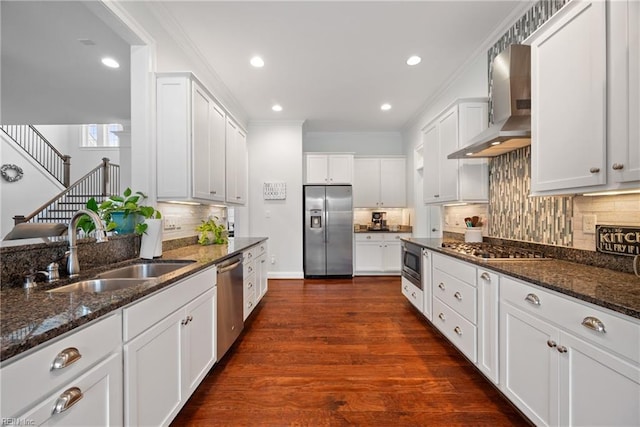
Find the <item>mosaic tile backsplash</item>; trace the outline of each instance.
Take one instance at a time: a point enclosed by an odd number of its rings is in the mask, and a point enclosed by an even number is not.
[[[530,146],[491,159],[489,163],[489,182],[488,235],[495,237],[534,242],[553,245],[572,246],[573,242],[572,218],[573,214],[573,197],[529,197],[531,181],[530,176]]]

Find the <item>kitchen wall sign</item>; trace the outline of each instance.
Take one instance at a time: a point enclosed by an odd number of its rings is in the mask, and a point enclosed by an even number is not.
[[[640,255],[640,227],[617,226],[603,225],[596,225],[596,250],[600,252],[618,255],[633,256]]]
[[[282,182],[265,182],[263,186],[263,200],[286,200],[286,183]]]

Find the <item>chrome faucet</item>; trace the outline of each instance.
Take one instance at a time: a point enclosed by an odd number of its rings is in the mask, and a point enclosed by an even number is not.
[[[83,215],[87,215],[95,225],[96,242],[100,243],[108,241],[106,234],[105,228],[100,217],[94,212],[90,210],[81,209],[72,216],[68,229],[69,251],[67,263],[67,270],[70,278],[77,277],[80,271],[79,261],[77,255],[77,225],[79,220]]]

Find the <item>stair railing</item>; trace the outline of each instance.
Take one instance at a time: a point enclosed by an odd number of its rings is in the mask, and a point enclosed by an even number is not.
[[[39,164],[53,176],[58,181],[67,188],[70,183],[70,175],[71,157],[60,152],[32,125],[0,125],[0,129],[24,150]]]
[[[36,222],[63,223],[69,222],[73,214],[85,206],[87,201],[92,197],[98,199],[102,199],[119,193],[120,185],[120,166],[115,164],[110,163],[108,158],[103,158],[102,163],[93,169],[66,189],[49,200],[28,216],[17,215],[13,217],[15,224],[32,221]]]

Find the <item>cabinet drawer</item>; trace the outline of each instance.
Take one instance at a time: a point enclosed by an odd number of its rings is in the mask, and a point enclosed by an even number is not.
[[[2,418],[12,417],[25,410],[27,405],[34,403],[80,374],[86,369],[105,357],[121,345],[121,317],[119,313],[91,324],[81,329],[72,331],[71,335],[49,344],[29,355],[10,363],[4,363],[0,372],[2,379],[0,387],[2,399]],[[77,361],[58,369],[52,369],[52,364],[59,354],[66,350],[76,348],[81,357]]]
[[[355,235],[355,240],[356,242],[361,241],[366,241],[364,242],[371,241],[378,241],[382,240],[382,234],[380,233],[354,233]]]
[[[215,286],[216,282],[216,268],[214,267],[197,273],[168,288],[163,289],[147,298],[128,307],[123,310],[123,338],[125,342],[131,339],[158,322],[193,299]]]
[[[251,261],[247,261],[246,257],[243,263],[243,277],[246,277],[250,275],[255,274],[256,266],[255,267],[255,262]]]
[[[256,279],[256,275],[257,274],[253,273],[248,276],[244,276],[244,287],[243,292],[244,298],[251,293],[255,293],[255,291],[257,287]]]
[[[477,334],[476,327],[453,310],[437,298],[433,298],[433,324],[469,359],[475,364],[477,360]]]
[[[253,291],[244,294],[244,300],[243,319],[246,320],[246,319],[255,307],[256,303],[256,295],[255,290],[251,290]]]
[[[501,299],[532,313],[536,314],[542,318],[589,341],[630,359],[636,363],[640,363],[640,322],[630,318],[624,318],[596,306],[531,285],[517,281],[508,277],[502,277],[501,282]],[[590,318],[594,325],[599,321],[604,327],[604,332],[598,332],[583,325],[583,321]],[[534,303],[539,300],[539,304]]]
[[[464,282],[473,286],[476,286],[476,268],[470,264],[455,259],[451,257],[434,253],[433,256],[433,268],[438,269]]]
[[[402,294],[421,312],[423,312],[424,305],[423,291],[421,290],[406,279],[407,278],[402,277],[402,285],[401,283],[402,290]]]
[[[437,269],[433,270],[433,295],[439,298],[448,305],[472,323],[476,325],[477,319],[477,303],[476,288],[461,281]]]
[[[254,259],[267,252],[267,245],[266,241],[260,243],[252,248],[252,251]]]

